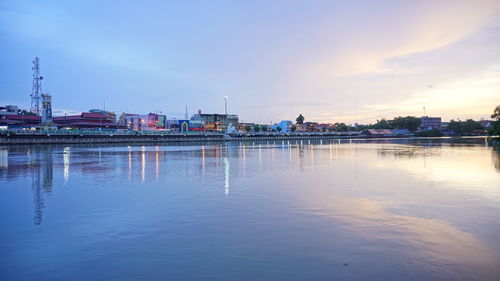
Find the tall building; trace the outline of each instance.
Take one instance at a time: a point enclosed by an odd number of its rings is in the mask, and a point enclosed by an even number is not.
[[[421,130],[425,130],[440,129],[442,124],[441,119],[441,117],[435,117],[423,116],[419,119],[421,120],[420,128]]]
[[[201,113],[200,109],[197,114],[194,114],[191,118],[191,120],[196,121],[201,121],[204,125],[206,131],[226,131],[230,127],[230,123],[235,129],[238,125],[239,121],[238,115],[230,114],[207,114]]]
[[[51,125],[53,120],[52,115],[51,96],[51,95],[47,93],[48,94],[43,94],[41,95],[42,99],[42,115],[41,124],[44,125]]]

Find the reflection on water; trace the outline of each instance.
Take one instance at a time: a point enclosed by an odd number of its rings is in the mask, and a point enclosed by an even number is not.
[[[6,253],[0,260],[8,270],[0,269],[1,275],[24,280],[36,279],[43,273],[46,280],[64,280],[65,274],[77,274],[81,280],[93,279],[85,273],[90,264],[103,279],[132,280],[134,276],[152,280],[165,276],[181,280],[278,280],[369,280],[374,276],[381,280],[454,280],[462,278],[473,280],[491,280],[500,275],[500,243],[497,237],[500,230],[500,151],[482,138],[465,139],[387,140],[301,140],[229,143],[129,146],[45,146],[0,148],[0,206],[3,212],[17,215],[1,217],[0,222],[4,227],[0,249]],[[121,269],[111,274],[108,269],[119,264]]]

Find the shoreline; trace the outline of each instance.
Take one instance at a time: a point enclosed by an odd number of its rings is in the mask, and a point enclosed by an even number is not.
[[[104,134],[59,134],[55,133],[33,134],[4,133],[0,135],[0,145],[34,145],[57,144],[103,144],[138,143],[174,143],[197,142],[227,142],[250,141],[265,141],[315,139],[338,139],[367,140],[408,139],[432,139],[461,138],[461,136],[433,137],[393,136],[371,136],[361,135],[323,134],[285,134],[251,135],[201,134],[139,134],[135,135],[125,134],[114,134],[110,133]],[[484,138],[489,136],[469,136],[472,137]]]

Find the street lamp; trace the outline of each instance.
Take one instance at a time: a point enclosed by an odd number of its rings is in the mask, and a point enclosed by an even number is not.
[[[229,114],[227,112],[227,101],[228,97],[226,96],[224,96],[225,106],[225,115]]]

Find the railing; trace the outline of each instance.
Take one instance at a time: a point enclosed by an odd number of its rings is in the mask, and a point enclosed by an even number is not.
[[[152,136],[175,135],[181,136],[186,135],[208,136],[209,135],[226,135],[221,132],[210,132],[206,131],[202,132],[196,131],[183,132],[159,131],[141,131],[119,130],[1,130],[0,135],[108,135],[106,136],[115,135],[129,135],[133,136],[140,135]],[[240,133],[233,133],[228,135],[235,136],[330,136],[334,135],[338,136],[357,135],[362,133],[358,131],[353,131],[351,132],[289,132],[285,133],[277,132],[262,132]]]

